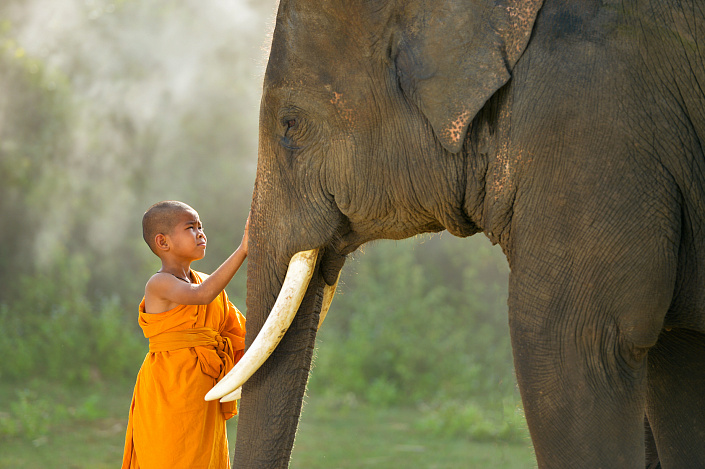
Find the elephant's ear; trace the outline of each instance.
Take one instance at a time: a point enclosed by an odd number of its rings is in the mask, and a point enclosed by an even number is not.
[[[511,71],[527,45],[542,0],[440,0],[433,2],[414,2],[422,6],[420,11],[407,7],[400,40],[397,44],[396,65],[401,87],[426,116],[443,146],[453,154],[461,151],[469,123],[490,97],[509,80]]]

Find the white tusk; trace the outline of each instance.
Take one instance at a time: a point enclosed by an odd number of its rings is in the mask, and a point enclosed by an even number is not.
[[[287,274],[278,297],[267,320],[256,338],[240,360],[227,375],[206,394],[205,400],[209,401],[221,398],[221,402],[227,402],[239,398],[237,391],[259,368],[273,352],[288,329],[298,309],[308,287],[316,262],[318,249],[295,253],[290,262]]]
[[[318,331],[322,325],[325,318],[332,303],[340,277],[340,271],[335,282],[332,286],[325,285],[324,290],[321,311],[319,317]]]
[[[225,398],[233,397],[227,401],[222,402],[226,402],[234,400],[239,400],[241,397],[242,387],[238,387],[236,390],[229,394],[224,397]]]

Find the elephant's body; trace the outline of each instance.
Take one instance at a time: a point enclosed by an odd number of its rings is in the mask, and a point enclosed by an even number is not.
[[[697,2],[624,2],[611,4],[583,1],[503,1],[494,6],[483,0],[420,2],[367,1],[281,1],[265,83],[261,114],[260,157],[253,207],[248,285],[248,344],[259,329],[279,288],[287,260],[298,250],[320,247],[325,251],[300,311],[278,350],[244,388],[236,454],[236,467],[271,467],[287,465],[311,359],[323,283],[333,284],[346,254],[373,238],[398,238],[445,229],[461,237],[481,231],[501,245],[511,265],[509,319],[518,380],[539,467],[640,468],[655,461],[653,443],[664,468],[705,467],[705,157],[701,141],[705,128],[705,6]],[[645,461],[644,422],[646,414],[653,438]]]
[[[655,12],[644,6],[621,12],[608,8],[567,12],[565,6],[546,3],[535,25],[534,34],[507,88],[506,156],[498,156],[491,180],[501,180],[499,224],[487,219],[510,259],[510,321],[517,373],[540,467],[582,467],[576,459],[591,467],[640,467],[644,452],[642,430],[637,423],[647,410],[664,467],[705,467],[705,297],[704,217],[705,213],[705,161],[699,136],[705,136],[705,96],[698,83],[705,83],[704,57],[698,55],[696,44],[705,45],[704,18],[689,18],[674,5]]]

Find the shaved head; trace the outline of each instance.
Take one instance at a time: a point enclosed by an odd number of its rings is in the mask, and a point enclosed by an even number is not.
[[[155,237],[159,234],[169,234],[178,222],[180,214],[187,213],[197,213],[193,208],[186,204],[178,201],[169,200],[156,203],[149,208],[145,213],[142,220],[143,238],[153,252],[158,255],[158,252],[155,245]]]

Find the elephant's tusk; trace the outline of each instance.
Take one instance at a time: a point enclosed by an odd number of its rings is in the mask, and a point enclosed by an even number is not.
[[[330,307],[333,300],[340,277],[340,271],[334,285],[330,286],[326,285],[324,289],[321,312],[320,310],[318,329],[321,327]]]
[[[287,274],[278,297],[270,314],[258,335],[240,360],[227,375],[206,394],[205,399],[209,401],[221,398],[221,402],[233,401],[239,397],[238,389],[252,376],[273,352],[288,329],[301,303],[313,273],[318,253],[317,249],[297,253],[291,258]]]
[[[236,390],[225,396],[223,397],[225,398],[229,398],[230,401],[235,400],[239,400],[241,397],[242,387],[238,387]],[[225,402],[229,402],[227,401],[222,401]]]

